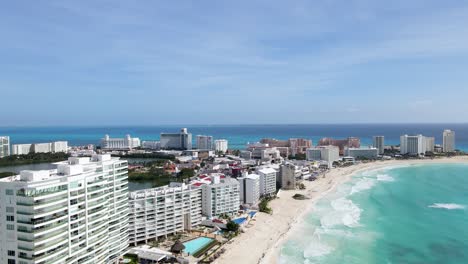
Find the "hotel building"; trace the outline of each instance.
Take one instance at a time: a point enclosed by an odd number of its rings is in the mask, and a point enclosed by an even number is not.
[[[66,141],[58,141],[56,142],[45,143],[25,144],[16,144],[12,145],[11,149],[13,155],[25,155],[31,153],[52,153],[65,152],[65,154],[68,150],[68,142]]]
[[[345,156],[350,157],[352,157],[358,159],[375,159],[378,157],[379,153],[379,149],[375,148],[376,147],[372,147],[370,148],[346,148],[345,151]]]
[[[222,214],[234,215],[238,211],[240,207],[240,186],[239,181],[233,178],[217,175],[211,177],[211,184],[201,184],[202,192],[202,213],[209,218],[216,217]]]
[[[285,190],[292,190],[296,189],[296,167],[294,164],[286,162],[279,166],[281,167],[280,168],[281,188]]]
[[[156,188],[142,190],[129,193],[129,203],[130,207],[129,224],[129,235],[130,243],[136,245],[140,242],[148,243],[148,240],[154,240],[160,237],[180,231],[188,230],[200,224],[202,219],[202,197],[202,192],[201,188],[181,183],[171,183],[170,185]]]
[[[138,138],[133,138],[129,135],[128,134],[123,138],[110,138],[109,135],[105,135],[101,140],[101,148],[105,150],[130,150],[141,146],[140,139]]]
[[[0,263],[41,264],[46,263],[57,264],[65,263],[69,264],[80,263],[115,263],[124,253],[128,245],[128,187],[127,162],[107,155],[96,155],[91,158],[81,158],[73,157],[66,161],[57,163],[57,169],[42,171],[22,171],[20,175],[0,179],[0,211],[2,216],[0,220]]]
[[[435,150],[435,138],[433,137],[425,137],[426,152],[434,152]]]
[[[259,176],[260,176],[260,195],[263,196],[268,196],[275,195],[276,191],[276,175],[277,173],[275,169],[267,167],[263,168],[261,168],[256,171]]]
[[[373,139],[373,147],[378,149],[378,155],[382,155],[384,154],[385,146],[385,140],[384,136],[374,136]]]
[[[421,135],[417,135],[413,136],[404,135],[400,137],[400,153],[404,155],[404,154],[415,155],[424,155],[426,151],[426,141],[425,137]]]
[[[214,143],[215,146],[214,147],[215,151],[218,152],[226,153],[228,149],[228,141],[225,139],[218,139],[220,140],[215,140]]]
[[[335,146],[317,146],[319,147],[311,148],[307,149],[306,154],[306,159],[309,161],[321,161],[319,160],[325,161],[329,163],[332,163],[340,159],[339,152],[340,152],[339,147]]]
[[[455,132],[450,130],[444,130],[443,135],[443,151],[446,152],[454,152],[455,150]]]
[[[198,135],[197,134],[196,139],[197,149],[204,150],[212,150],[214,146],[213,145],[213,138],[212,136]]]
[[[192,134],[187,132],[187,128],[182,128],[180,133],[161,133],[160,136],[160,140],[161,148],[164,149],[187,150],[193,149],[192,148]]]
[[[8,136],[0,136],[0,158],[2,158],[10,155],[10,140]]]
[[[240,196],[241,204],[255,205],[258,204],[260,197],[260,176],[256,174],[250,174],[243,177],[241,177],[237,179],[239,181],[240,185]]]

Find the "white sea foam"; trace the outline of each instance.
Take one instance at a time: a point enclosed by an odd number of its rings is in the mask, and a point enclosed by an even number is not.
[[[369,178],[361,178],[351,189],[350,195],[366,190],[371,189],[375,184],[375,179]]]
[[[332,201],[331,204],[334,210],[329,212],[323,216],[320,220],[321,224],[323,228],[331,228],[335,226],[344,225],[348,227],[354,227],[359,226],[359,222],[361,213],[361,209],[352,202],[352,201],[345,198],[339,198]]]
[[[389,175],[385,174],[381,174],[377,175],[377,181],[391,182],[395,181],[395,179]]]
[[[457,210],[455,209],[461,210],[465,209],[465,206],[463,205],[452,203],[435,203],[427,207],[434,208],[442,209],[453,210]]]
[[[334,249],[330,246],[326,244],[321,242],[318,238],[319,237],[315,237],[307,246],[304,250],[303,255],[305,259],[314,258],[324,256],[330,254]]]

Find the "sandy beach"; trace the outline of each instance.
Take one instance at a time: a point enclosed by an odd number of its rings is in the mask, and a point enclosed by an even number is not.
[[[303,190],[280,191],[279,198],[270,202],[270,206],[274,210],[272,215],[262,213],[258,213],[254,224],[251,228],[246,228],[244,233],[234,239],[232,243],[225,245],[226,251],[215,263],[221,264],[240,263],[253,264],[260,263],[269,264],[278,262],[280,248],[291,232],[302,220],[305,214],[313,212],[313,208],[316,201],[330,192],[334,191],[336,187],[350,180],[355,173],[362,171],[379,169],[384,167],[428,163],[468,163],[468,156],[445,158],[430,160],[400,160],[380,161],[369,163],[364,163],[348,167],[332,169],[327,173],[325,178],[321,177],[314,182],[304,181],[307,189]],[[291,197],[296,193],[303,194],[309,197],[309,200],[296,200]]]

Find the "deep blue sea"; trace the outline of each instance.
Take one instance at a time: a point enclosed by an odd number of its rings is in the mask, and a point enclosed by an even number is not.
[[[399,137],[403,134],[422,134],[426,136],[436,136],[436,143],[441,144],[443,129],[453,129],[456,133],[457,148],[468,151],[468,124],[314,124],[310,125],[209,125],[185,126],[193,135],[195,141],[195,135],[201,134],[214,136],[217,140],[223,138],[229,140],[229,147],[233,149],[243,149],[247,142],[254,142],[266,137],[281,139],[287,139],[293,137],[300,137],[312,139],[315,145],[321,137],[345,138],[351,136],[361,138],[362,145],[372,145],[372,135],[382,135],[386,137],[386,144],[399,144]],[[133,126],[111,127],[0,127],[0,135],[6,135],[10,136],[12,144],[23,143],[35,143],[59,140],[67,140],[72,145],[99,144],[99,140],[107,133],[112,137],[123,137],[126,133],[144,140],[158,140],[160,132],[178,132],[182,126],[171,126]]]

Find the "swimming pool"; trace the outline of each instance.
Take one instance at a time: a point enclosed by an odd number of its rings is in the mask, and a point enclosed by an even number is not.
[[[234,222],[240,225],[244,223],[247,219],[246,217],[243,217],[239,218],[232,220]]]
[[[250,217],[253,218],[257,212],[256,211],[253,211],[249,212]]]
[[[184,252],[188,253],[188,254],[192,255],[197,252],[204,247],[213,241],[213,239],[212,238],[202,237],[198,237],[198,238],[188,241],[182,244],[185,246]]]

